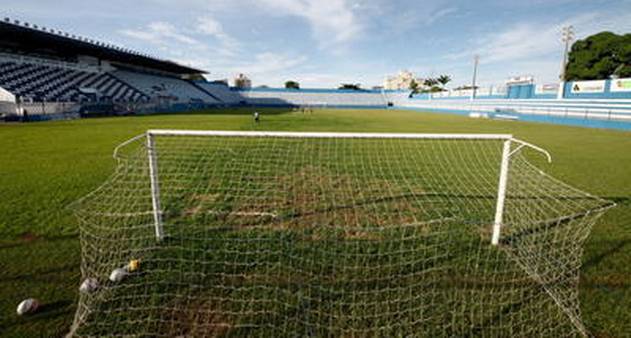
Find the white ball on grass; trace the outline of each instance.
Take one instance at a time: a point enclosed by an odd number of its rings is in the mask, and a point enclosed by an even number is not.
[[[118,283],[119,282],[120,282],[126,277],[128,273],[126,269],[122,268],[115,268],[111,273],[109,277],[110,281]]]
[[[23,300],[18,306],[16,311],[18,315],[22,315],[34,313],[38,309],[40,305],[38,300],[32,298],[28,298],[28,299]]]
[[[98,289],[99,285],[98,280],[94,278],[86,278],[82,283],[79,288],[80,292],[85,294],[90,293]]]

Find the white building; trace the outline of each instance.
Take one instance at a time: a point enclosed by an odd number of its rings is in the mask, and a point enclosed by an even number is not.
[[[243,74],[239,74],[234,80],[234,86],[238,88],[247,89],[251,88],[252,86],[252,82],[248,77]]]
[[[402,70],[397,75],[393,76],[388,76],[384,81],[383,87],[387,90],[405,90],[409,89],[413,81],[415,81],[418,83],[419,87],[423,87],[424,80],[416,76],[412,73],[406,70]]]

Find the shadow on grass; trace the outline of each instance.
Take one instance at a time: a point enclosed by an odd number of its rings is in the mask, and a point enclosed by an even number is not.
[[[20,317],[16,317],[16,319],[9,322],[1,328],[11,331],[34,322],[48,321],[65,317],[71,319],[75,311],[74,300],[61,300],[50,303],[41,305],[37,312],[33,314]],[[61,330],[65,330],[65,328],[57,328]],[[42,338],[46,334],[42,332]]]
[[[141,118],[147,118],[159,116],[207,115],[242,115],[251,116],[255,110],[264,115],[282,115],[295,113],[292,107],[280,107],[276,108],[248,106],[246,107],[222,108],[195,110],[180,113],[166,112],[158,112],[150,114],[145,114],[131,115],[126,117]]]
[[[631,244],[631,239],[627,239],[621,241],[617,243],[612,247],[594,257],[593,257],[588,260],[583,264],[583,268],[586,270],[590,268],[598,265],[606,258],[617,253],[621,252],[627,245]]]
[[[60,316],[61,315],[66,315],[74,312],[74,301],[68,300],[62,300],[42,305],[38,310],[37,313],[32,316],[32,318],[37,319],[48,319]]]
[[[480,324],[476,325],[471,328],[470,333],[463,336],[464,337],[478,337],[484,333],[484,328],[496,326],[501,322],[504,317],[518,311],[528,303],[524,301],[509,304],[502,308],[500,312],[491,318]],[[527,301],[533,300],[532,298],[528,298]],[[452,336],[451,332],[448,336]]]
[[[586,259],[582,265],[581,282],[581,288],[592,289],[622,290],[631,288],[631,276],[628,269],[622,270],[608,270],[607,267],[611,266],[612,262],[629,259],[631,251],[631,234],[626,229],[631,228],[631,197],[611,196],[613,197],[603,197],[614,202],[618,205],[605,215],[605,220],[600,224],[603,228],[592,233],[593,239],[588,245],[586,252]],[[615,225],[614,229],[611,225]]]
[[[631,206],[631,197],[623,196],[606,196],[601,198],[603,198],[603,199],[615,202],[617,205],[618,206]]]
[[[72,239],[77,239],[78,241],[79,236],[75,234],[66,235],[47,237],[36,237],[32,239],[24,239],[24,234],[21,239],[17,239],[13,241],[4,242],[0,242],[0,256],[2,250],[15,248],[23,246],[27,246],[37,244],[43,242],[53,243],[52,242],[64,241]]]
[[[25,274],[16,275],[9,277],[0,277],[0,283],[22,280],[26,279],[32,281],[38,281],[47,282],[48,280],[47,275],[52,275],[61,273],[66,272],[74,272],[77,268],[77,264],[73,263],[49,269]]]

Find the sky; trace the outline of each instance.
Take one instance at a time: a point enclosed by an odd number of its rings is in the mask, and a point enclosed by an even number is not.
[[[407,69],[422,77],[446,74],[452,77],[451,88],[471,83],[474,54],[481,56],[477,82],[483,86],[503,84],[510,76],[533,75],[537,83],[553,83],[558,79],[563,49],[560,34],[562,26],[572,24],[579,39],[604,30],[620,33],[631,33],[631,0],[465,0],[125,0],[0,0],[0,15],[126,47],[161,58],[209,71],[208,79],[232,78],[241,72],[252,78],[254,86],[282,87],[286,80],[296,80],[304,87],[335,87],[342,83],[360,83],[365,89],[381,84],[385,76]]]

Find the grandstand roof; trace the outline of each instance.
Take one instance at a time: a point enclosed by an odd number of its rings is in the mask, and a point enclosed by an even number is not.
[[[6,49],[18,52],[65,58],[72,58],[78,55],[84,55],[94,57],[99,59],[177,74],[206,74],[206,71],[177,64],[171,61],[162,60],[133,51],[92,40],[76,37],[58,31],[41,28],[34,25],[20,24],[18,22],[12,23],[6,20],[0,22],[0,49]]]

